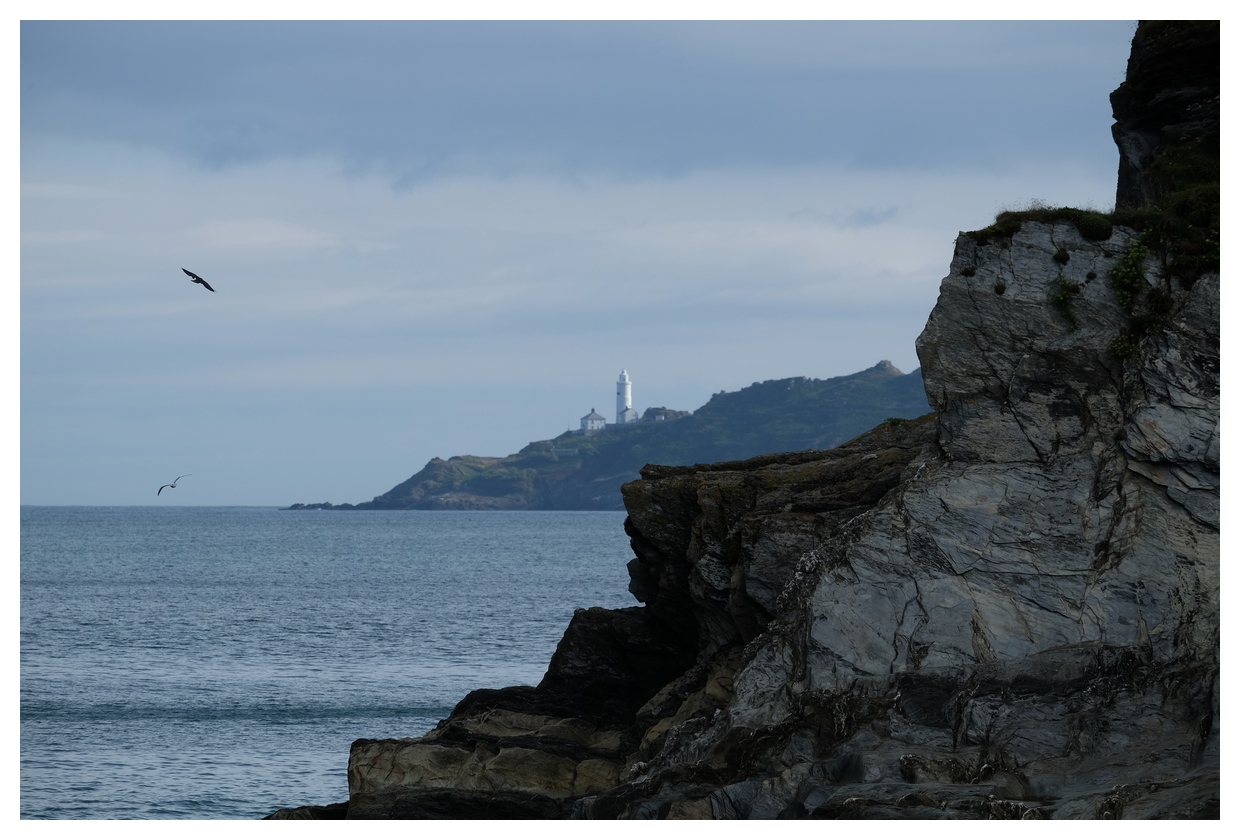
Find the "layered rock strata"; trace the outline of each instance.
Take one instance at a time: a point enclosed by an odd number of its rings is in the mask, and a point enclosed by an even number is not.
[[[731,694],[731,679],[741,660],[741,648],[768,624],[800,554],[835,524],[870,506],[899,481],[902,471],[932,438],[932,417],[888,426],[836,450],[776,455],[698,468],[647,467],[648,478],[625,486],[631,516],[625,524],[639,555],[630,565],[633,593],[647,605],[624,610],[578,609],[539,686],[473,692],[434,730],[421,738],[357,741],[349,756],[350,817],[567,817],[583,799],[613,789],[662,748],[670,729],[697,714],[718,710]],[[701,531],[703,505],[720,518]]]
[[[837,450],[788,454],[698,467],[649,467],[624,490],[632,546],[631,589],[643,608],[578,611],[541,685],[471,694],[438,729],[420,739],[357,742],[349,758],[350,816],[729,817],[1019,817],[1209,816],[1217,813],[1219,789],[1219,443],[1218,276],[1206,274],[1186,289],[1148,266],[1148,283],[1168,287],[1175,310],[1135,357],[1117,358],[1108,348],[1130,319],[1105,278],[1134,240],[1123,228],[1105,242],[1088,242],[1071,226],[1028,223],[1009,241],[980,245],[963,235],[918,348],[935,416],[883,426]],[[1078,286],[1067,312],[1050,302],[1065,277]]]
[[[1219,274],[1180,278],[1166,267],[1174,255],[1145,256],[1134,230],[1116,226],[1106,240],[1087,239],[1072,225],[1028,221],[1011,237],[959,236],[950,269],[917,347],[933,413],[918,420],[887,423],[839,448],[692,467],[649,467],[623,489],[633,553],[630,590],[643,607],[578,610],[540,686],[475,692],[423,738],[355,742],[349,759],[350,817],[805,818],[1217,818],[1220,806],[1219,377]]]
[[[703,657],[743,643],[727,700],[703,713],[673,716],[662,744],[631,767],[626,785],[580,803],[577,814],[596,817],[1207,816],[1218,808],[1219,616],[1218,277],[1172,289],[1177,311],[1139,359],[1120,360],[1107,349],[1128,319],[1103,278],[1132,237],[1121,229],[1108,242],[1088,243],[1071,227],[1029,224],[1008,243],[980,247],[963,237],[919,346],[928,391],[938,412],[937,441],[909,462],[902,481],[878,504],[818,531],[784,556],[797,559],[772,621],[749,642],[742,605],[767,593],[746,587],[758,558],[726,551],[718,538],[730,522],[708,475],[697,482],[703,499],[688,550],[665,538],[654,553],[634,539],[639,557],[686,557],[689,571],[661,571],[660,581],[681,579],[699,617]],[[1065,247],[1080,285],[1069,317],[1048,302],[1062,275],[1054,257]],[[656,486],[625,488],[640,536],[659,531],[639,519],[661,509]]]

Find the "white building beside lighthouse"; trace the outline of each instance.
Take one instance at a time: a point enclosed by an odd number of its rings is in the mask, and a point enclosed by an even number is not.
[[[597,413],[593,408],[589,414],[581,418],[580,434],[594,434],[605,429],[606,422],[604,416]]]
[[[632,407],[631,381],[626,370],[622,370],[617,381],[616,404],[616,425],[622,425],[637,422],[639,418],[638,414]]]

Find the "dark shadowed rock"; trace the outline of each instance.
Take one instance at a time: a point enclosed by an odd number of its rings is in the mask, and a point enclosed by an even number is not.
[[[1141,21],[1133,43],[1124,83],[1110,95],[1115,122],[1112,132],[1120,153],[1116,201],[1117,207],[1143,207],[1157,202],[1166,194],[1185,186],[1185,179],[1200,178],[1193,170],[1202,164],[1218,166],[1220,134],[1220,22],[1206,21]]]

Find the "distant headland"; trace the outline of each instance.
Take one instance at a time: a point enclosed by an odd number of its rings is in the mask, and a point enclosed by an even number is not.
[[[501,457],[467,455],[432,459],[421,471],[369,502],[355,504],[297,503],[287,510],[623,510],[621,484],[637,479],[646,463],[677,466],[736,460],[778,452],[831,449],[887,420],[915,419],[930,409],[919,369],[906,375],[886,360],[866,370],[823,380],[801,377],[756,382],[736,392],[719,392],[694,412],[652,406],[640,414],[633,408],[632,381],[627,370],[622,370],[616,384],[616,421],[612,423],[594,409],[580,419],[580,427],[551,439],[532,442],[516,453]]]

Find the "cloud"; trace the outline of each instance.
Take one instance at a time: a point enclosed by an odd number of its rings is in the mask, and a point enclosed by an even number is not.
[[[392,183],[411,185],[442,175],[601,171],[622,176],[678,175],[700,169],[834,164],[954,167],[970,161],[1000,166],[1062,144],[1066,132],[1093,132],[1086,120],[1121,76],[1132,25],[1124,22],[452,22],[24,21],[21,30],[21,128],[24,147],[54,138],[89,138],[157,149],[214,170],[289,157],[327,155],[353,174],[380,173]],[[990,113],[979,113],[969,104],[988,103]]]
[[[776,377],[846,375],[888,358],[906,372],[918,366],[913,343],[934,303],[958,230],[984,227],[1003,205],[1035,195],[1055,204],[1110,206],[1116,161],[1107,101],[1127,58],[1129,23],[879,25],[775,24],[22,22],[20,382],[23,502],[149,503],[150,480],[136,464],[194,456],[236,466],[217,504],[369,499],[438,454],[504,454],[560,430],[609,397],[617,371],[630,370],[638,404],[694,409],[713,393]],[[108,487],[70,498],[59,474],[63,465],[109,477]],[[188,282],[182,265],[209,279],[215,295]],[[287,476],[311,474],[318,490],[287,486]]]
[[[677,345],[676,356],[660,363],[668,376],[684,376],[706,346],[720,364],[748,368],[782,363],[793,324],[833,323],[833,345],[877,341],[893,349],[874,351],[912,369],[912,343],[932,306],[957,227],[980,227],[991,221],[995,195],[1024,195],[1033,187],[1075,204],[1110,191],[1110,175],[1091,177],[1077,170],[928,173],[853,171],[836,167],[703,171],[677,178],[623,179],[601,175],[587,177],[439,178],[409,191],[395,192],[380,178],[343,178],[327,160],[255,165],[212,174],[142,154],[113,153],[106,168],[75,183],[75,190],[41,199],[23,219],[37,232],[57,218],[102,234],[69,247],[29,246],[22,273],[23,344],[32,378],[52,349],[81,344],[77,357],[56,355],[85,382],[133,377],[152,385],[193,368],[218,386],[264,379],[349,388],[363,381],[403,388],[420,381],[498,381],[508,363],[544,369],[556,349],[594,343],[632,347]],[[89,346],[132,335],[132,363],[98,366]],[[864,323],[874,312],[908,310],[901,327],[876,332]],[[218,294],[204,294],[179,272],[182,265],[209,279]],[[827,376],[852,370],[802,371]],[[125,184],[120,202],[113,183]],[[228,217],[239,206],[250,215]]]
[[[104,239],[104,234],[97,230],[82,229],[78,230],[45,230],[21,231],[21,241],[23,245],[40,246],[53,246],[97,242]]]
[[[865,208],[855,209],[849,213],[842,224],[847,227],[871,227],[880,225],[895,218],[898,212],[896,206],[889,206],[884,208]]]
[[[771,21],[757,27],[747,21],[714,21],[675,25],[647,25],[644,35],[708,57],[727,65],[743,64],[798,70],[851,70],[866,69],[905,74],[950,71],[993,71],[997,67],[1046,70],[1046,54],[1051,44],[1065,66],[1101,68],[1115,75],[1117,85],[1122,73],[1097,46],[1117,27],[1131,36],[1136,22],[1092,21],[839,21]]]
[[[206,221],[190,230],[190,237],[202,246],[214,248],[237,248],[241,249],[260,248],[300,249],[329,247],[337,243],[333,237],[298,224],[276,219],[253,218]]]
[[[22,182],[20,189],[20,193],[23,199],[32,199],[49,198],[58,199],[87,197],[93,195],[94,191],[80,184],[43,182],[39,183],[30,183]]]
[[[894,220],[900,211],[894,204],[883,207],[860,207],[849,210],[826,213],[812,208],[800,208],[789,215],[790,219],[825,223],[844,228],[873,227]]]

